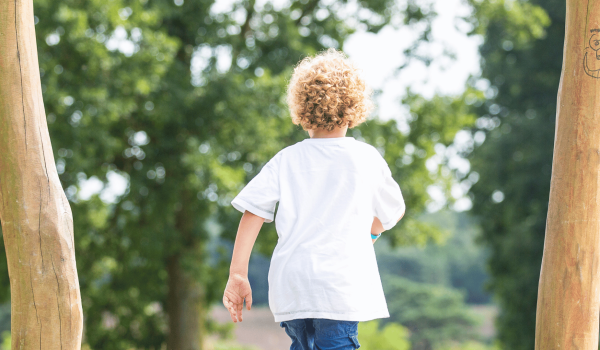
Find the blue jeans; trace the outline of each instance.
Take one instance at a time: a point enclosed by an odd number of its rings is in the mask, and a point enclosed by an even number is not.
[[[358,341],[358,330],[357,332],[358,321],[344,321],[327,319],[311,318],[305,319],[297,319],[280,322],[280,327],[285,328],[286,333],[292,340],[292,344],[289,350],[353,350],[357,349],[361,346]]]

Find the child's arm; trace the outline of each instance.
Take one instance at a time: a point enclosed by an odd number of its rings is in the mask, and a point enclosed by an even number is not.
[[[371,229],[371,233],[375,235],[377,235],[384,231],[384,229],[381,222],[380,221],[377,217],[374,217],[374,218]],[[376,238],[371,240],[374,245],[374,242],[378,239]]]
[[[246,307],[250,311],[252,303],[252,293],[248,279],[248,266],[251,253],[253,246],[265,219],[245,210],[240,223],[235,241],[230,269],[230,273],[228,282],[224,292],[223,303],[228,310],[233,321],[237,322],[236,317],[242,322],[242,314],[244,299],[246,299]]]
[[[381,233],[381,232],[385,231],[380,220],[376,217],[374,217],[374,220],[371,229],[371,233],[376,235]],[[398,222],[401,220],[404,215],[404,212],[402,215],[397,221]],[[373,245],[377,239],[377,238],[373,239],[372,240]]]

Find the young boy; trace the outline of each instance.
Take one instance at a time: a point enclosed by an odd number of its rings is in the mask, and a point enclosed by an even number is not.
[[[309,138],[283,149],[276,154],[230,203],[243,214],[234,246],[229,278],[224,292],[223,303],[228,309],[234,322],[241,321],[244,298],[249,311],[252,304],[251,288],[247,276],[250,253],[263,222],[269,223],[274,220],[279,238],[273,254],[269,271],[269,305],[275,319],[292,339],[291,350],[328,349],[335,350],[358,349],[357,322],[389,317],[373,246],[382,231],[391,229],[404,216],[405,206],[400,187],[392,177],[390,168],[376,148],[346,135],[347,130],[365,121],[371,108],[370,91],[358,74],[358,70],[341,51],[330,49],[314,57],[302,60],[295,69],[289,85],[287,99],[293,123],[308,131]],[[279,205],[276,219],[274,213],[277,201]]]

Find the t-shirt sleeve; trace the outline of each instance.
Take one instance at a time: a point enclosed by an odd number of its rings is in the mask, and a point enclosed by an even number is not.
[[[388,164],[383,159],[383,175],[380,179],[373,198],[373,204],[375,215],[381,222],[384,229],[388,230],[395,226],[399,219],[404,214],[406,207],[399,185],[393,178]]]
[[[274,219],[274,213],[276,204],[279,200],[280,196],[279,185],[279,165],[280,153],[279,153],[266,163],[261,170],[238,194],[231,202],[233,207],[243,213],[247,210],[254,214],[265,218],[265,223],[271,223]]]

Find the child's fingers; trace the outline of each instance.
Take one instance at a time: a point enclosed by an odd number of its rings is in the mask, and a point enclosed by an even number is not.
[[[235,312],[232,308],[228,308],[230,309],[228,310],[230,314],[230,316],[233,322],[237,322],[236,315],[235,317]]]
[[[244,319],[242,319],[243,301],[242,300],[242,303],[238,304],[237,306],[238,318],[240,322]]]
[[[231,302],[225,295],[223,301],[224,306],[228,309],[229,312],[233,322],[237,322],[236,318],[235,317],[237,314],[236,310],[235,310],[233,302]]]
[[[250,293],[247,297],[246,295],[246,306],[248,310],[251,310],[252,300],[252,296]]]
[[[235,322],[237,322],[237,311],[235,305],[233,305],[230,309],[230,313],[232,317],[232,320]]]

